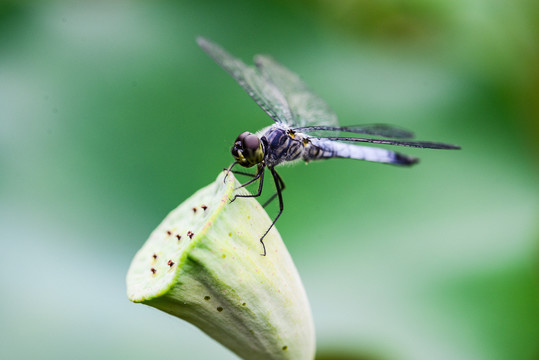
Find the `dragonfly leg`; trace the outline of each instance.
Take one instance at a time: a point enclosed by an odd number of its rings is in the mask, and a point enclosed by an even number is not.
[[[224,178],[223,182],[226,182],[227,177],[230,172],[231,172],[233,167],[239,162],[237,160],[233,162],[228,168],[227,170],[226,168],[226,174]]]
[[[257,194],[237,195],[235,195],[233,199],[229,202],[231,203],[237,199],[235,198],[242,197],[257,197],[261,195],[263,186],[264,174],[265,169],[262,165],[258,170],[257,174],[255,178],[240,186],[239,188],[241,188],[257,180],[258,179],[260,179],[259,184],[259,186]]]
[[[257,177],[258,174],[254,174],[248,173],[247,172],[237,171],[231,170],[230,172],[234,173],[232,174],[237,174],[246,176],[251,177]]]
[[[245,183],[241,185],[237,188],[235,190],[242,188],[249,185],[259,179],[264,172],[264,167],[259,165],[256,174],[242,173],[241,174],[251,175],[253,178]]]
[[[232,168],[224,168],[223,171],[227,171],[227,176],[229,172],[230,173],[242,175],[250,177],[254,177],[258,175],[246,172],[239,171],[233,170],[230,169]]]
[[[277,192],[273,194],[263,205],[264,208],[268,205],[277,197],[278,193]],[[276,171],[275,173],[277,176],[280,183],[280,187],[281,192],[285,189],[285,185],[284,182],[280,176]]]
[[[277,215],[270,226],[262,236],[260,239],[260,241],[263,247],[264,252],[261,256],[266,256],[266,250],[265,245],[263,242],[264,238],[275,224],[278,219],[282,213],[284,208],[284,205],[282,197],[282,189],[281,184],[284,188],[284,183],[278,174],[273,168],[269,168],[273,176],[277,192],[276,195],[278,196],[279,202],[279,211]]]

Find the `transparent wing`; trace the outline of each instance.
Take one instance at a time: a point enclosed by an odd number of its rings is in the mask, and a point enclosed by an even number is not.
[[[336,115],[327,104],[326,102],[313,93],[297,75],[275,61],[270,56],[258,55],[255,58],[255,64],[265,78],[276,86],[282,93],[286,99],[292,114],[291,122],[286,123],[291,127],[303,127],[311,125],[333,126],[334,127],[338,126],[338,120]]]
[[[226,71],[231,75],[256,103],[276,122],[288,124],[293,122],[290,108],[286,98],[277,87],[263,76],[258,69],[252,66],[248,66],[239,59],[229,54],[219,46],[202,37],[198,37],[197,42],[202,49],[212,58]]]
[[[311,146],[317,147],[321,151],[308,152],[313,154],[312,160],[320,159],[341,158],[348,158],[383,163],[387,163],[397,165],[409,166],[418,162],[417,158],[406,155],[386,149],[342,143],[318,138],[310,138]]]
[[[294,130],[307,133],[323,134],[325,132],[346,132],[380,136],[388,138],[405,139],[413,138],[414,134],[410,131],[392,125],[384,124],[367,124],[365,125],[360,125],[340,127],[320,126],[311,126],[296,128]]]
[[[364,138],[342,137],[319,137],[316,139],[334,141],[357,142],[362,142],[380,144],[393,145],[422,148],[439,149],[461,149],[461,147],[456,145],[435,142],[421,141],[402,141],[394,140],[378,139]]]

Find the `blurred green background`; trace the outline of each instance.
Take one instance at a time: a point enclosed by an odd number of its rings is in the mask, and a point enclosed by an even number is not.
[[[297,73],[338,113],[341,124],[390,123],[414,130],[420,139],[461,144],[463,151],[401,149],[422,159],[420,164],[409,169],[342,159],[280,169],[286,183],[285,212],[277,224],[303,278],[315,317],[319,359],[446,360],[538,359],[539,353],[538,249],[539,229],[539,7],[537,1],[472,0],[439,2],[430,0],[250,1],[14,1],[0,2],[0,230],[1,240],[0,359],[175,359],[235,359],[234,355],[189,324],[151,308],[130,303],[125,296],[125,277],[131,258],[166,214],[195,191],[213,181],[220,170],[232,161],[229,149],[239,132],[256,131],[272,122],[224,71],[196,46],[195,36],[204,35],[248,62],[255,53],[268,53]]]

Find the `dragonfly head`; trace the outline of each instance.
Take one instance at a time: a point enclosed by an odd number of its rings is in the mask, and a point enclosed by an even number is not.
[[[237,137],[231,150],[232,155],[238,162],[241,166],[246,167],[251,167],[262,162],[264,158],[264,148],[261,141],[256,135],[249,132],[244,132]]]

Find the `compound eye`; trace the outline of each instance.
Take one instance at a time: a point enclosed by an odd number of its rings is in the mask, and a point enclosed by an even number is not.
[[[249,133],[249,134],[245,136],[242,140],[242,142],[243,148],[254,153],[255,152],[259,149],[260,144],[260,140],[259,139],[256,135]]]
[[[235,142],[243,142],[243,141],[247,136],[252,135],[251,133],[246,131],[246,132],[241,133],[237,138]]]

